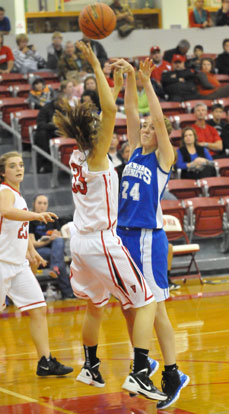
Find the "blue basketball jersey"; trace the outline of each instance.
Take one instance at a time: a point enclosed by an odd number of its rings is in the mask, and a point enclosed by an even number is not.
[[[163,219],[160,201],[171,173],[164,172],[159,165],[157,158],[154,152],[142,156],[142,148],[138,147],[133,153],[123,172],[119,197],[118,226],[132,228],[138,228],[159,229],[163,227]]]

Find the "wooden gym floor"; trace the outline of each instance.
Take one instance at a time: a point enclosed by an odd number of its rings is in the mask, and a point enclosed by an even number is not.
[[[66,364],[74,367],[74,372],[66,377],[58,378],[38,378],[35,374],[37,362],[36,353],[29,334],[28,316],[19,312],[13,307],[8,307],[4,314],[0,314],[0,414],[149,414],[170,414],[229,414],[229,318],[228,314],[229,294],[229,278],[218,278],[222,283],[200,285],[197,280],[190,280],[178,291],[172,292],[172,298],[167,303],[168,312],[176,334],[177,354],[177,362],[181,370],[188,374],[191,379],[190,383],[181,393],[181,397],[173,406],[163,410],[157,410],[155,402],[139,397],[130,398],[128,394],[122,391],[121,386],[129,370],[131,355],[127,332],[118,302],[112,300],[106,308],[100,334],[100,343],[98,355],[102,360],[101,370],[107,385],[100,390],[75,381],[83,361],[83,356],[81,344],[81,328],[86,302],[75,300],[48,302],[48,316],[51,348],[53,355]],[[160,386],[163,363],[156,337],[152,336],[150,355],[160,361],[160,368],[153,378],[155,385]]]

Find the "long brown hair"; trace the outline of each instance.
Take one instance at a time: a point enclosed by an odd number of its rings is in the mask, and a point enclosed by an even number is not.
[[[11,151],[13,152],[8,152],[1,155],[0,158],[0,183],[2,183],[5,179],[3,175],[5,173],[5,169],[6,161],[10,158],[14,157],[18,157],[22,158],[22,155],[16,151]]]
[[[194,145],[195,147],[198,143],[198,139],[197,134],[195,129],[189,126],[188,126],[182,129],[181,141],[180,146],[181,147],[186,147],[185,140],[184,142],[185,134],[188,130],[191,130],[193,133],[195,139],[194,141]]]
[[[70,138],[75,138],[78,147],[80,151],[84,152],[88,149],[90,154],[94,148],[97,138],[100,125],[99,117],[95,111],[94,105],[87,103],[81,103],[71,107],[68,102],[64,101],[61,107],[61,111],[56,110],[55,114],[53,118],[54,123],[58,129],[59,135]]]

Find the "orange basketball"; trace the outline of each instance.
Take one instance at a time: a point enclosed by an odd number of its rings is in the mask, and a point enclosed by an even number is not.
[[[95,39],[101,39],[106,37],[110,35],[114,29],[116,25],[116,18],[115,14],[111,8],[107,4],[101,3],[94,3],[96,4],[86,6],[81,12],[79,18],[79,26],[81,30],[88,38]]]

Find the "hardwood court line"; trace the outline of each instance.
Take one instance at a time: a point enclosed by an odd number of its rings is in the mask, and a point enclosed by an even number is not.
[[[82,349],[82,345],[80,345],[75,347],[61,348],[51,349],[51,352],[67,351],[79,349],[80,350]],[[116,346],[128,344],[131,342],[127,341],[122,341],[124,342],[115,342],[111,343],[99,344],[99,347]],[[35,350],[30,352],[23,353],[9,354],[5,354],[4,357],[13,357],[25,355],[36,354]],[[229,330],[220,330],[218,331],[201,332],[201,335],[210,335],[222,333],[229,333]],[[199,331],[198,333],[185,333],[188,337],[200,335]],[[183,332],[175,331],[175,335],[179,335]],[[157,341],[157,337],[151,339],[151,342]],[[0,356],[0,360],[3,359]]]
[[[47,408],[49,408],[53,410],[58,411],[61,413],[66,414],[75,414],[77,413],[64,409],[60,408],[57,406],[50,405],[46,403],[40,402],[40,401],[24,395],[17,393],[14,392],[1,387],[0,388],[0,392],[4,393],[2,394],[7,394],[17,398],[20,399],[24,400],[31,403],[35,403]],[[14,406],[12,405],[11,405],[12,407]]]

